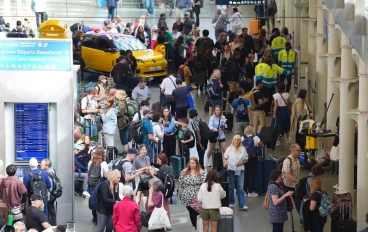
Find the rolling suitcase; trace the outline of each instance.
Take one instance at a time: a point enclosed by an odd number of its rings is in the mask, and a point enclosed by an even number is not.
[[[226,193],[226,197],[222,199],[221,198],[221,203],[222,207],[229,207],[229,184],[228,179],[227,168],[226,167],[222,167],[222,169],[216,169],[216,173],[218,181]]]
[[[218,223],[218,231],[221,232],[232,232],[234,231],[233,220],[233,215],[221,215],[220,221]]]
[[[223,158],[221,150],[218,148],[214,148],[216,149],[213,149],[211,157],[212,157],[212,169],[216,170],[220,170],[222,169],[224,165],[223,164]]]
[[[257,169],[255,177],[255,192],[260,195],[264,194],[265,193],[267,189],[266,190],[264,189],[263,180],[263,161],[264,161],[262,157],[259,157],[257,163]]]
[[[229,182],[224,182],[220,183],[220,184],[226,193],[226,197],[222,199],[221,198],[221,203],[222,207],[229,207]]]
[[[180,175],[182,170],[186,167],[186,158],[184,156],[176,155],[174,156],[170,156],[170,167],[172,171],[172,175],[174,179],[178,179]]]
[[[332,217],[331,230],[331,232],[344,232],[357,231],[357,222],[352,219],[352,197],[351,193],[345,193],[335,192],[333,197],[334,211],[334,216],[330,216]]]
[[[249,20],[249,33],[252,34],[259,34],[260,28],[260,19],[259,21],[258,16],[256,16],[256,19],[253,19]]]
[[[267,150],[267,146],[265,146],[263,158],[263,172],[262,177],[263,189],[263,193],[266,193],[268,188],[268,185],[270,181],[270,175],[273,169],[275,169],[276,163],[272,158],[268,157],[266,152]]]
[[[203,232],[203,222],[201,217],[200,216],[199,214],[197,217],[197,232]]]
[[[264,145],[270,148],[275,149],[277,140],[279,133],[277,128],[273,127],[262,127],[261,132],[263,139],[263,141]]]

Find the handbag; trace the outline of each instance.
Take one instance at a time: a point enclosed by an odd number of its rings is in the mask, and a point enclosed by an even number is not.
[[[218,18],[218,20],[214,23],[211,25],[215,28],[221,17],[221,14]]]
[[[219,117],[219,123],[217,129],[217,131],[212,131],[212,138],[216,138],[217,139],[219,135],[219,131],[220,125],[221,117]]]
[[[281,93],[279,93],[279,94],[283,100],[289,111],[289,114],[291,114],[292,110],[292,104],[289,100],[289,102],[286,102],[285,98],[283,97]]]
[[[144,184],[148,186],[148,182],[150,181],[151,177],[149,175],[145,174],[146,175],[139,175],[140,181],[140,183]],[[145,159],[146,163],[149,167],[149,165],[146,158]]]
[[[152,212],[148,222],[148,228],[150,231],[153,230],[163,229],[170,228],[171,226],[167,213],[163,206],[164,204],[164,198],[162,194],[162,203],[160,208],[156,207],[154,208],[153,212]]]
[[[293,205],[291,197],[289,196],[290,197],[286,197],[285,200],[287,204],[287,211],[291,212],[293,209],[294,208]]]
[[[265,210],[269,210],[269,205],[270,197],[268,192],[267,192],[264,199],[263,204],[264,205],[262,205]]]
[[[187,96],[188,106],[189,109],[195,109],[195,104],[193,99],[191,95],[192,94],[188,94]]]
[[[339,159],[339,146],[332,146],[331,150],[330,151],[330,160],[333,161],[338,161]]]
[[[22,210],[23,212],[23,207],[21,205],[12,207],[10,207],[9,200],[5,184],[5,180],[3,178],[2,185],[4,186],[5,194],[7,200],[8,214],[8,218],[12,216],[13,216],[13,221],[18,221],[23,220],[23,215]]]

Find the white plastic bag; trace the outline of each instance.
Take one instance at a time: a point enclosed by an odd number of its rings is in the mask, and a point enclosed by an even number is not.
[[[162,205],[160,208],[156,207],[154,209],[150,217],[148,224],[148,229],[151,230],[164,229],[169,228],[171,227],[169,219],[166,211],[163,206],[164,202],[163,196],[162,198]]]
[[[220,215],[223,216],[228,216],[233,215],[233,209],[232,209],[228,207],[221,207],[220,210]]]
[[[333,161],[338,161],[339,159],[339,146],[333,146],[330,151],[330,160]]]

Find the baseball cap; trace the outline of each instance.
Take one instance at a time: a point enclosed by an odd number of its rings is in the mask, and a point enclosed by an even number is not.
[[[42,200],[43,200],[42,196],[39,194],[33,194],[31,197],[31,201]]]
[[[154,112],[150,110],[144,110],[143,113],[143,115],[149,114]]]
[[[130,148],[129,150],[128,148],[128,154],[132,154],[139,155],[139,154],[138,150],[134,148]]]
[[[74,149],[76,149],[80,150],[81,148],[80,144],[74,144]]]

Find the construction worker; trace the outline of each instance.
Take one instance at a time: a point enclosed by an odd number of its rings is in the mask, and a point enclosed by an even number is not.
[[[271,51],[276,64],[278,63],[278,54],[281,50],[285,49],[285,45],[287,42],[287,40],[282,36],[281,35],[280,31],[276,31],[275,33],[275,37],[272,41],[271,47]]]
[[[294,68],[295,62],[295,54],[293,50],[290,42],[286,42],[285,47],[285,49],[281,50],[278,55],[278,63],[280,67],[292,73]],[[286,91],[289,92],[291,87],[292,77],[292,75],[286,75],[288,76],[281,75],[280,77],[280,81],[283,82],[284,82],[285,78],[287,79],[287,86]]]

